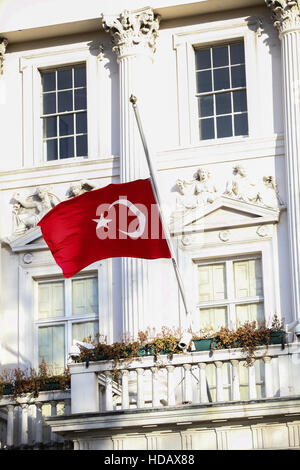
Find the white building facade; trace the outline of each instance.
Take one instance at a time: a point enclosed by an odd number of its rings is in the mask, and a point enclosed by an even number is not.
[[[41,235],[37,222],[57,203],[98,187],[148,177],[149,173],[129,97],[135,94],[156,169],[165,215],[170,230],[196,330],[204,326],[235,326],[247,320],[271,322],[275,313],[290,326],[289,343],[283,351],[278,345],[259,352],[255,366],[240,371],[244,357],[240,350],[192,353],[164,360],[160,369],[152,358],[144,358],[123,368],[119,385],[112,381],[110,364],[71,364],[71,392],[44,394],[35,404],[22,397],[20,404],[3,397],[0,418],[3,446],[43,443],[41,420],[43,403],[50,403],[51,441],[72,440],[76,449],[179,449],[300,448],[299,349],[296,333],[300,317],[300,156],[300,9],[298,1],[246,0],[224,0],[222,10],[217,0],[203,0],[199,2],[160,0],[145,5],[139,0],[114,3],[113,7],[94,1],[76,2],[6,0],[0,14],[0,93],[1,151],[0,184],[1,212],[0,223],[1,255],[0,369],[38,367],[43,357],[56,373],[65,369],[72,340],[99,333],[111,344],[126,334],[135,337],[140,330],[185,327],[185,314],[170,260],[109,259],[92,264],[70,279],[64,279]],[[206,377],[211,377],[212,398],[207,395]],[[64,401],[64,414],[58,412]]]

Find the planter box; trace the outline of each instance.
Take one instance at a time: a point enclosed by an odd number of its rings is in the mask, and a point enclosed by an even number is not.
[[[213,339],[214,338],[205,338],[207,339],[203,339],[193,340],[194,346],[195,344],[196,351],[207,351],[211,350]]]
[[[3,391],[3,395],[9,395],[13,394],[13,385],[9,384],[5,384],[4,387]]]
[[[286,332],[283,330],[278,330],[280,331],[275,331],[271,333],[270,338],[270,344],[284,344],[286,336]]]

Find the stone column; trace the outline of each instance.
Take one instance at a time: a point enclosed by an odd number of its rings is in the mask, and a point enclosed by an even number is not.
[[[292,306],[294,319],[300,321],[300,203],[300,14],[299,1],[283,0],[265,0],[267,5],[272,11],[272,18],[275,28],[278,30],[281,41],[284,106],[286,159],[288,204],[289,246],[290,250],[291,268]]]
[[[102,23],[104,30],[111,33],[113,45],[113,50],[117,55],[119,66],[120,121],[120,182],[126,182],[141,178],[147,178],[149,174],[145,157],[132,108],[129,99],[131,94],[136,95],[144,124],[148,122],[154,109],[153,103],[149,107],[151,96],[151,81],[149,84],[149,74],[152,65],[159,25],[159,17],[153,13],[151,7],[130,12],[125,10],[118,16],[102,16]],[[122,301],[123,333],[136,337],[138,332],[148,326],[145,322],[147,303],[147,261],[139,259],[122,258]]]

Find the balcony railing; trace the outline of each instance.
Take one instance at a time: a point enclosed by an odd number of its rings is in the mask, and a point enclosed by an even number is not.
[[[48,447],[67,447],[68,445],[64,444],[64,439],[51,432],[50,427],[45,423],[45,418],[49,416],[66,415],[70,414],[71,406],[71,400],[70,391],[52,391],[50,392],[40,392],[39,396],[35,398],[28,394],[21,397],[15,398],[12,396],[4,396],[0,401],[0,428],[2,432],[0,436],[1,440],[1,448],[22,447],[26,448],[27,446],[38,447],[42,445]]]
[[[188,404],[199,404],[243,401],[300,395],[300,343],[290,343],[283,348],[276,345],[258,348],[255,352],[255,358],[252,365],[245,365],[246,354],[241,349],[221,350],[176,354],[170,361],[167,356],[160,356],[157,362],[152,356],[137,358],[132,361],[121,362],[115,367],[111,361],[102,361],[90,363],[88,367],[83,363],[70,365],[71,379],[72,413],[98,412],[112,412],[120,410],[166,407]],[[80,390],[84,390],[85,400]]]

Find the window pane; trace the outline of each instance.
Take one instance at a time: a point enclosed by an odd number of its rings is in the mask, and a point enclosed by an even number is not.
[[[256,303],[258,304],[236,305],[236,326],[241,325],[247,321],[251,322],[256,321],[258,326],[260,324],[264,321],[264,312],[263,303]]]
[[[72,111],[73,109],[72,95],[72,91],[66,91],[62,92],[59,92],[58,95],[58,112]]]
[[[87,156],[87,136],[85,135],[81,136],[76,137],[77,155],[78,156]]]
[[[222,46],[224,47],[219,47],[213,48],[212,53],[213,51],[213,66],[215,67],[219,67],[228,65],[228,47],[226,46]]]
[[[230,46],[230,50],[231,64],[242,64],[245,62],[244,53],[244,47],[243,43],[239,43],[241,44],[235,44]]]
[[[214,70],[214,90],[219,90],[226,89],[230,88],[229,73],[229,68],[220,68],[222,69],[218,69]]]
[[[210,70],[208,71],[198,72],[197,75],[197,91],[198,93],[207,92],[212,90],[212,81],[211,72]]]
[[[72,70],[70,69],[68,70],[58,70],[57,75],[58,73],[58,89],[67,89],[72,88]]]
[[[245,66],[243,65],[241,66],[235,66],[231,68],[232,86],[232,88],[243,87],[247,86],[246,85]]]
[[[74,137],[69,137],[67,138],[61,138],[60,141],[60,158],[67,158],[74,157]]]
[[[234,112],[238,112],[247,111],[247,103],[246,90],[243,90],[239,91],[233,92],[233,96]]]
[[[86,70],[85,66],[81,67],[76,67],[74,70],[74,86],[77,87],[86,86]]]
[[[87,105],[86,100],[86,90],[84,87],[83,89],[79,89],[75,90],[74,95],[75,93],[75,109],[77,110],[82,109],[86,109]]]
[[[59,325],[61,326],[41,327],[38,330],[38,342],[39,364],[41,364],[43,360],[46,361],[48,367],[50,372],[54,374],[59,374],[63,372],[65,363],[65,352],[64,329],[64,325]]]
[[[214,120],[213,118],[211,119],[201,119],[199,122],[200,139],[203,140],[212,139],[215,137],[214,132]]]
[[[64,316],[64,282],[63,281],[59,282],[39,283],[38,285],[38,318],[41,319]]]
[[[96,339],[96,335],[99,331],[98,325],[98,321],[92,321],[94,322],[73,323],[72,328],[72,337],[73,341],[75,339],[81,341],[90,337],[93,339]]]
[[[204,302],[215,300],[221,300],[226,298],[226,290],[225,283],[226,285],[225,274],[225,264],[218,264],[214,265],[198,266],[199,301]]]
[[[72,114],[68,114],[70,115],[59,116],[59,131],[60,135],[69,135],[74,134],[74,115]]]
[[[55,72],[54,71],[52,72],[43,72],[42,75],[42,87],[44,92],[56,90],[55,76]]]
[[[213,116],[214,112],[213,95],[208,95],[210,96],[203,96],[198,99],[198,101],[199,117]]]
[[[226,114],[231,113],[231,94],[229,93],[224,93],[220,94],[217,94],[216,97],[216,113],[217,115],[222,114]]]
[[[86,279],[80,279],[72,281],[72,309],[73,315],[81,315],[85,314],[98,313],[98,285],[97,278],[90,278]]]
[[[55,117],[44,118],[44,137],[53,137],[57,136],[57,118]]]
[[[233,263],[234,269],[234,274],[235,292],[236,298],[244,298],[263,295],[262,263],[260,259],[256,259],[252,260],[248,260],[235,262]]]
[[[47,157],[47,161],[56,160],[58,157],[58,150],[57,139],[52,139],[54,140],[50,140],[46,141],[46,147]]]
[[[222,326],[226,326],[228,324],[227,317],[227,308],[225,307],[218,307],[216,308],[200,309],[200,320],[201,328],[211,327],[215,329],[216,330],[220,329]]]
[[[235,135],[248,135],[248,117],[247,113],[245,113],[243,114],[235,115],[234,118]]]
[[[211,68],[211,58],[210,49],[206,49],[208,50],[196,50],[196,70],[206,69]]]
[[[232,119],[231,115],[229,116],[222,116],[217,118],[217,137],[220,138],[232,136]]]
[[[54,114],[56,111],[56,94],[54,93],[43,94],[43,114]]]
[[[82,112],[76,114],[76,133],[86,133],[87,131],[87,113],[82,113]]]

